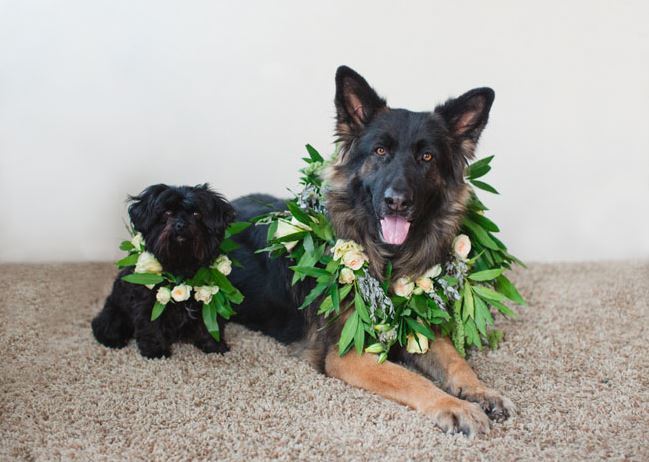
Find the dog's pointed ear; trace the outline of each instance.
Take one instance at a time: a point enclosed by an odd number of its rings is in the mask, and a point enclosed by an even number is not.
[[[495,95],[494,91],[490,88],[484,87],[471,90],[457,98],[448,101],[435,109],[436,113],[440,114],[445,121],[452,136],[458,140],[464,149],[465,156],[472,157],[479,138],[488,121],[489,114]]]
[[[347,66],[340,66],[337,70],[335,79],[336,83],[336,88],[335,103],[337,114],[337,131],[339,137],[344,138],[357,135],[362,128],[378,113],[386,109],[386,101],[380,97],[370,86],[364,78]]]
[[[155,220],[154,211],[156,199],[162,192],[169,188],[166,184],[157,184],[148,187],[137,196],[129,196],[130,204],[128,208],[128,213],[132,224],[137,231],[147,234],[150,227]]]

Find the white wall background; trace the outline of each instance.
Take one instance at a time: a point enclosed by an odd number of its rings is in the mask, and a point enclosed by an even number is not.
[[[482,85],[492,86],[498,95],[478,153],[496,155],[495,168],[488,178],[503,195],[485,198],[512,251],[527,260],[612,259],[649,256],[649,9],[647,1],[432,2],[336,1],[269,1],[0,0],[0,261],[100,260],[118,257],[117,244],[124,235],[125,196],[155,182],[186,183],[210,182],[231,198],[256,190],[278,194],[295,185],[304,143],[310,142],[325,153],[332,150],[334,71],[339,64],[348,64],[367,78],[392,106],[426,111],[448,97]]]

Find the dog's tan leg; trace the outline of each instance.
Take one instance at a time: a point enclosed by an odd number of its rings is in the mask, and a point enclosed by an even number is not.
[[[453,395],[479,404],[491,419],[498,421],[506,420],[515,410],[513,403],[498,392],[489,388],[479,380],[477,376],[470,366],[458,353],[448,337],[437,337],[431,344],[429,350],[426,354],[410,354],[404,351],[402,357],[406,363],[411,364],[424,373],[440,380],[447,391]]]
[[[389,362],[378,364],[376,355],[368,354],[359,355],[355,352],[351,352],[342,357],[332,350],[327,355],[325,361],[325,371],[329,376],[338,378],[352,385],[372,392],[432,416],[436,425],[446,432],[460,432],[470,435],[486,433],[489,428],[489,419],[477,405],[458,399],[442,391],[426,378],[399,365]]]

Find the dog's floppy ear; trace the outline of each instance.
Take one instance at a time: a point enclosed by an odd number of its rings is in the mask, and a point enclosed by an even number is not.
[[[155,221],[154,210],[157,198],[161,193],[169,188],[166,184],[157,184],[148,187],[137,196],[129,196],[130,205],[128,211],[131,222],[136,230],[146,234]]]
[[[385,100],[379,97],[377,93],[371,88],[365,79],[353,70],[346,66],[340,66],[337,70],[335,79],[336,85],[335,105],[337,112],[337,135],[344,140],[356,136],[361,129],[378,113],[387,108]]]
[[[435,110],[436,113],[440,114],[445,121],[452,136],[460,142],[466,157],[469,158],[473,157],[476,145],[482,131],[487,123],[490,109],[494,100],[495,94],[491,88],[484,87],[471,90],[457,98],[448,100],[445,104],[438,106]]]

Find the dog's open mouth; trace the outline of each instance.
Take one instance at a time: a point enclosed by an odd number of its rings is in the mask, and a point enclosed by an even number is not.
[[[408,235],[410,226],[410,222],[403,217],[395,215],[387,215],[380,220],[382,240],[387,243],[393,245],[400,245],[404,243]]]

